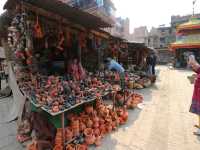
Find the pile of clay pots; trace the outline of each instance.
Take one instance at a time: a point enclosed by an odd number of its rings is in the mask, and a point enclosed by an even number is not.
[[[133,108],[137,107],[138,104],[143,102],[143,96],[139,94],[126,91],[127,92],[122,93],[124,92],[119,92],[116,94],[116,98],[117,104],[123,106],[124,104],[126,105],[128,109],[135,109]]]
[[[78,144],[69,144],[66,146],[66,150],[73,150],[77,149],[82,150],[87,150],[87,149],[89,145],[93,145],[100,146],[102,138],[107,134],[111,133],[114,129],[115,131],[119,125],[121,125],[125,124],[128,118],[128,114],[127,110],[120,108],[116,109],[116,111],[114,111],[104,104],[99,100],[97,100],[95,108],[91,105],[89,105],[85,106],[84,111],[78,115],[74,114],[70,114],[66,117],[70,122],[69,126],[66,127],[65,132],[65,136],[66,142],[68,142],[74,138],[79,136],[79,140]]]

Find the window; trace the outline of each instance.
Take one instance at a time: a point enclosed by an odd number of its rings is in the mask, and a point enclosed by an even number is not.
[[[163,43],[165,43],[165,38],[163,36],[161,39],[160,37],[160,42]]]

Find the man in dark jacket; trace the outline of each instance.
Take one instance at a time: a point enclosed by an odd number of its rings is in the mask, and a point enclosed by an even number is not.
[[[157,63],[157,56],[154,54],[152,54],[152,74],[155,75],[155,67]]]
[[[148,74],[151,75],[152,75],[152,71],[153,59],[152,55],[148,55],[146,59],[147,69]]]

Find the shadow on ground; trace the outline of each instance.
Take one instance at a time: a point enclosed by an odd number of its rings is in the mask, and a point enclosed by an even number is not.
[[[142,149],[138,147],[133,145],[123,144],[120,140],[121,135],[123,138],[122,134],[125,134],[125,132],[128,132],[128,129],[133,127],[134,123],[138,120],[139,117],[141,112],[142,112],[142,109],[136,108],[133,110],[129,110],[129,117],[128,121],[125,125],[121,126],[120,127],[117,131],[112,132],[112,133],[105,136],[102,141],[102,145],[101,146],[96,148],[97,147],[93,147],[95,146],[90,147],[90,150],[113,150],[117,149],[128,150],[140,150]],[[158,85],[159,83],[160,85],[161,81],[159,77],[160,71],[158,68],[156,73],[158,77],[156,83],[154,84],[150,87],[145,89],[139,90],[135,90],[134,92],[138,93],[143,95],[144,99],[144,108],[146,104],[147,106],[148,104],[148,103],[152,101],[152,93],[158,90],[159,90]],[[124,140],[122,139],[121,139],[122,141]]]

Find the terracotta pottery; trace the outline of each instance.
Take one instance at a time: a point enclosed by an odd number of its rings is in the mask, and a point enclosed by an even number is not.
[[[125,122],[123,118],[121,116],[119,119],[120,125],[126,124],[125,123]]]
[[[93,126],[94,128],[98,128],[99,126],[99,122],[94,122]]]
[[[79,120],[72,120],[71,122],[71,126],[74,130],[75,129],[79,128]]]
[[[76,147],[76,150],[87,150],[88,149],[86,145],[82,144],[78,144]]]
[[[75,150],[74,146],[72,144],[68,144],[65,148],[67,150]]]
[[[87,128],[91,128],[93,125],[93,124],[92,120],[88,119],[87,120],[86,124]]]
[[[99,136],[97,137],[96,137],[95,141],[95,145],[98,146],[102,145],[101,144],[101,138],[103,137]]]
[[[67,141],[70,141],[73,137],[73,132],[68,128],[66,128],[65,131],[65,137]]]
[[[128,111],[124,111],[123,116],[124,121],[126,122],[128,118]]]
[[[101,117],[99,121],[101,125],[105,123],[105,120],[102,118]]]
[[[89,114],[93,113],[93,106],[87,106],[85,107],[85,111],[88,115]]]
[[[63,150],[63,146],[61,145],[56,145],[53,150]]]
[[[82,122],[80,122],[79,127],[80,131],[84,131],[86,129],[86,125]]]
[[[95,136],[99,136],[100,134],[100,128],[99,130],[98,128],[94,130],[94,134]]]
[[[58,145],[62,145],[63,140],[62,139],[61,137],[56,137],[55,140],[55,144]]]
[[[71,121],[75,119],[75,115],[72,113],[71,113],[67,115],[67,119]]]
[[[106,125],[101,125],[99,129],[100,129],[100,131],[101,135],[105,135],[107,132],[105,126]]]
[[[107,123],[106,128],[106,129],[109,134],[112,130],[112,125],[108,124]]]
[[[117,126],[115,121],[113,121],[112,124],[112,129],[115,130],[117,129]]]
[[[95,140],[95,136],[93,135],[89,136],[86,136],[85,138],[85,142],[87,145],[91,145],[94,144]]]
[[[99,122],[99,117],[95,116],[94,118],[93,116],[93,122]]]
[[[93,129],[91,128],[86,128],[84,131],[84,135],[87,136],[92,136],[93,134]]]
[[[77,129],[73,129],[73,136],[76,137],[80,135],[80,133],[79,128],[75,128]]]

